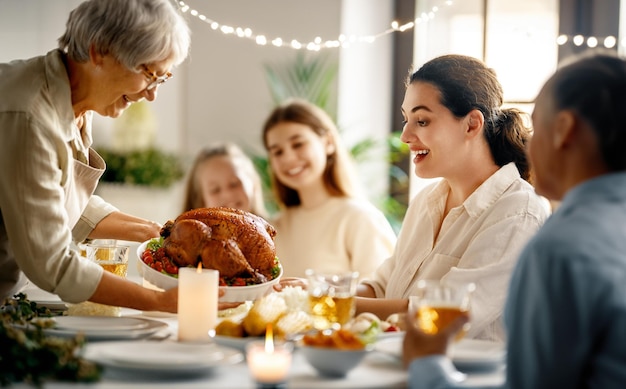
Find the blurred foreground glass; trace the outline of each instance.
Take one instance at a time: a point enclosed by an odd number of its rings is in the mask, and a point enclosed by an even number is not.
[[[359,272],[346,272],[337,274],[320,272],[311,269],[307,269],[305,274],[308,282],[308,293],[310,313],[313,319],[313,325],[317,330],[334,329],[338,329],[352,319],[355,313],[355,296]]]
[[[439,281],[431,280],[420,280],[418,282],[416,294],[409,297],[409,316],[415,318],[415,324],[424,332],[428,334],[436,334],[464,313],[468,313],[470,309],[470,304],[471,296],[475,288],[475,284],[471,283],[465,284],[446,284]],[[469,323],[467,323],[457,336],[456,340],[461,339],[469,329]]]
[[[86,259],[97,263],[105,270],[126,279],[127,274],[130,246],[118,245],[116,240],[95,240],[84,246]],[[79,316],[121,316],[121,307],[105,305],[86,301],[78,304],[68,304],[68,315]]]

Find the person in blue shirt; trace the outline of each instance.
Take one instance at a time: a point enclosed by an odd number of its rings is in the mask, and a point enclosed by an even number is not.
[[[508,337],[506,380],[504,387],[533,389],[550,388],[625,388],[626,382],[626,61],[615,54],[594,51],[563,63],[544,85],[536,99],[532,116],[534,133],[527,152],[535,173],[536,193],[561,202],[556,211],[528,243],[522,252],[511,280],[504,317]],[[407,319],[407,329],[403,344],[403,359],[409,370],[409,388],[454,388],[463,385],[455,381],[454,367],[445,355],[447,346],[469,318],[465,315],[435,336],[422,333]]]

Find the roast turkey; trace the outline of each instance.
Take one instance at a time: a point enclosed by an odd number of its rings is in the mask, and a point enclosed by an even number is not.
[[[221,277],[229,278],[233,277],[252,278],[258,283],[272,278],[272,272],[276,265],[276,254],[274,242],[276,231],[273,226],[264,219],[254,214],[237,209],[224,207],[200,208],[185,212],[178,216],[175,220],[166,222],[161,231],[161,235],[164,239],[163,245],[166,255],[179,267],[191,266],[196,267],[201,262],[203,267],[218,270]]]

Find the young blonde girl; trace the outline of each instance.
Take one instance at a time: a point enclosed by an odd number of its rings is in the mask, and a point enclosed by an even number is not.
[[[267,217],[260,177],[251,160],[236,144],[229,142],[222,142],[212,144],[201,150],[196,157],[188,175],[184,199],[183,212],[196,208],[225,206],[239,209],[250,212],[262,217]]]

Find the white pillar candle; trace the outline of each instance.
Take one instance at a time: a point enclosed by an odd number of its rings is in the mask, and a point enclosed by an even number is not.
[[[219,273],[217,270],[203,269],[199,266],[197,269],[193,268],[183,268],[179,269],[178,297],[178,341],[208,341],[210,338],[209,332],[215,330],[217,319],[218,287]]]

